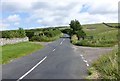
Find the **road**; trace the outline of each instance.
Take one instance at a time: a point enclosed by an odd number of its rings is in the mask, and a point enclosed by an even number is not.
[[[70,42],[70,40],[67,35],[62,38],[51,43],[45,46],[45,48],[34,53],[12,61],[11,63],[7,64],[2,66],[2,75],[3,79],[15,79],[19,81],[19,80],[24,79],[83,79],[86,75],[87,77],[87,69],[88,67],[80,56],[80,53],[76,53],[74,47],[73,49],[73,45]]]

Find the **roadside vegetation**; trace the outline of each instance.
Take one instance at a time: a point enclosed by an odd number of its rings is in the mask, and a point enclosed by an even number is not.
[[[87,36],[86,37],[84,40],[81,40],[76,43],[76,45],[86,46],[97,47],[108,47],[113,46],[118,43],[118,37],[117,39],[118,35],[118,28],[112,27],[107,26],[101,23],[102,24],[95,24],[83,25],[84,30]],[[119,24],[115,23],[111,25],[118,27],[116,26]]]
[[[42,48],[43,48],[43,46],[39,44],[36,44],[28,42],[24,42],[20,43],[7,45],[2,46],[2,59],[0,59],[1,62],[2,60],[2,64],[4,64],[10,62],[10,61],[19,57],[21,57],[32,53]]]
[[[118,43],[118,37],[117,39],[118,35],[118,31],[117,24],[111,24],[117,26],[115,27],[109,27],[101,23],[102,24],[94,24],[82,25],[83,31],[85,32],[86,36],[85,35],[84,39],[78,39],[76,43],[76,39],[74,43],[74,39],[72,39],[72,43],[79,46],[83,46],[98,47],[108,47],[113,46]]]
[[[120,78],[120,74],[118,72],[118,65],[120,61],[119,57],[118,56],[118,46],[115,46],[119,43],[118,36],[119,38],[118,33],[119,26],[118,28],[118,23],[105,23],[93,24],[81,25],[83,26],[79,25],[72,25],[71,24],[73,24],[73,20],[72,23],[71,21],[70,28],[63,30],[63,32],[69,34],[71,37],[71,43],[75,45],[81,46],[96,47],[112,47],[113,49],[113,51],[109,53],[102,56],[92,64],[92,68],[91,66],[88,71],[89,71],[89,77],[88,75],[87,79],[92,79],[91,81],[94,79],[101,79],[105,81],[107,80],[112,81],[118,81]],[[76,31],[72,31],[70,30],[74,30],[72,26],[77,27],[75,28],[80,27],[82,28],[80,30],[76,29],[80,32],[78,34]],[[74,22],[76,22],[75,20]]]
[[[102,80],[107,79],[110,81],[118,81],[120,79],[119,68],[118,70],[118,65],[120,61],[119,57],[118,56],[118,46],[115,46],[112,52],[109,53],[102,56],[96,61],[94,62],[91,68],[89,68],[89,74],[91,75],[86,78],[89,79],[104,79]]]
[[[26,34],[24,29],[22,28],[17,29],[19,30],[14,30],[2,31],[2,38],[22,38],[26,37]]]
[[[44,29],[29,30],[26,30],[26,34],[29,38],[30,41],[34,41],[45,42],[53,41],[59,38],[63,35],[61,31],[57,28],[46,28]]]
[[[29,41],[33,42],[31,41],[46,42],[53,41],[59,38],[63,35],[59,28],[49,28],[37,29],[25,30],[22,28],[17,29],[19,30],[14,30],[2,31],[2,38],[10,39],[13,38],[20,38],[29,37]],[[0,63],[3,64],[7,63],[16,58],[24,56],[32,53],[42,48],[43,46],[39,44],[36,44],[28,42],[21,42],[23,43],[10,44],[2,46],[1,45],[2,50],[0,50],[0,51],[2,54],[0,56]],[[60,28],[62,29],[61,26]]]

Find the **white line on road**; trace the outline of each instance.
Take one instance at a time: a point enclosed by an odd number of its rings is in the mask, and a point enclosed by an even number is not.
[[[56,49],[53,49],[54,52]]]
[[[19,81],[29,74],[31,72],[39,65],[48,57],[46,56],[33,67],[26,73],[17,80],[18,81]]]
[[[79,55],[82,57],[83,57],[83,55]]]
[[[80,57],[81,56],[83,61],[85,62],[87,66],[89,66],[88,61],[87,63],[87,59],[86,61],[82,54],[81,53]]]
[[[63,42],[61,42],[60,44],[61,46]]]
[[[90,66],[88,65],[90,64],[86,63],[87,66]]]
[[[87,62],[87,60],[82,60],[85,62]]]
[[[60,44],[61,46],[62,44],[63,43],[65,39],[64,38]]]
[[[82,59],[86,59],[83,57],[82,55]]]

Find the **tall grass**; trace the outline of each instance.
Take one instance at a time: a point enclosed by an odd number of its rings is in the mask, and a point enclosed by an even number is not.
[[[77,40],[79,41],[75,44],[78,45],[84,46],[99,47],[108,47],[113,46],[118,43],[118,28],[111,28],[106,26],[102,24],[93,24],[91,25],[85,25],[84,24],[83,29],[87,35],[87,36],[91,36],[94,38],[90,39],[91,38],[86,38],[83,40]]]
[[[118,61],[119,59],[120,60],[119,58],[118,60],[118,51],[118,47],[115,47],[113,51],[107,54],[100,57],[97,61],[93,63],[92,67],[93,67],[100,73],[100,77],[98,78],[113,80],[113,79],[117,81],[119,78],[120,80],[120,74],[118,72]]]

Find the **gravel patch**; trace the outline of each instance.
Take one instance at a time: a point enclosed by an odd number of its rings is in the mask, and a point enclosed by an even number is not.
[[[80,54],[81,56],[81,53],[86,60],[87,60],[90,65],[101,56],[101,55],[106,54],[112,51],[112,48],[110,47],[106,48],[105,46],[105,48],[103,47],[99,48],[101,47],[88,47],[78,46],[74,46],[73,44],[74,51],[78,53],[76,54]]]

